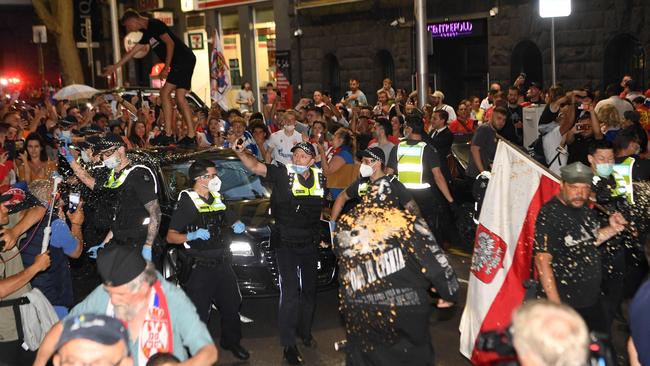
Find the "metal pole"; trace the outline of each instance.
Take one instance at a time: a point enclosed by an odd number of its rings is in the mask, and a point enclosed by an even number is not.
[[[552,65],[551,63],[552,71],[552,85],[555,86],[556,84],[556,57],[555,52],[556,54],[555,43],[555,28],[554,17],[552,17],[551,20],[551,55],[552,61],[551,59]]]
[[[121,57],[121,48],[119,36],[118,20],[117,7],[117,0],[109,0],[110,9],[111,25],[111,33],[113,52],[113,63],[116,64],[120,61]],[[121,70],[117,70],[115,77],[115,87],[121,87],[123,83]]]
[[[416,60],[418,100],[418,107],[421,108],[426,104],[428,90],[427,85],[428,78],[427,61],[427,52],[426,39],[427,35],[426,22],[426,0],[415,0],[414,5],[416,36]]]
[[[88,65],[90,69],[91,75],[91,86],[95,88],[95,72],[93,58],[94,60],[93,53],[93,49],[92,44],[93,40],[92,35],[92,31],[91,18],[86,16],[85,23],[87,44],[88,60]]]
[[[43,51],[42,47],[43,45],[42,41],[39,36],[39,43],[37,44],[38,48],[38,61],[39,73],[41,81],[41,88],[44,84],[45,77],[44,74],[44,62]]]

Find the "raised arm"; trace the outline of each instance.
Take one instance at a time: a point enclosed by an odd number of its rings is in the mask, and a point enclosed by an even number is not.
[[[266,178],[267,173],[267,169],[266,165],[260,162],[256,157],[249,153],[239,146],[234,146],[233,150],[240,159],[246,168],[255,174]]]

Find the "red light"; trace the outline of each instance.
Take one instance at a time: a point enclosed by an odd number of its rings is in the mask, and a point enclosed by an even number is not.
[[[589,346],[590,351],[594,352],[598,352],[600,351],[600,347],[599,345],[594,343]]]

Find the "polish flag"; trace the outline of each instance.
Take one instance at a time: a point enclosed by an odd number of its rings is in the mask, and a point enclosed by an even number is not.
[[[500,140],[498,144],[491,176],[480,214],[470,272],[467,300],[460,324],[460,352],[476,365],[486,365],[500,357],[494,353],[481,352],[474,349],[479,332],[501,330],[509,326],[513,310],[523,302],[525,290],[522,282],[530,277],[531,259],[534,238],[535,222],[541,207],[560,190],[559,180],[521,151]]]

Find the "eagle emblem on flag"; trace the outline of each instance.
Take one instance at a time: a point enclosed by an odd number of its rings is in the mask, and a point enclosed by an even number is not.
[[[503,267],[503,261],[506,250],[506,244],[495,235],[481,225],[477,231],[477,237],[475,241],[475,246],[470,269],[477,278],[486,283],[490,283],[494,278],[499,269]]]

